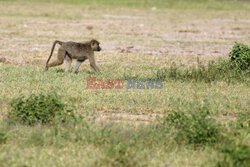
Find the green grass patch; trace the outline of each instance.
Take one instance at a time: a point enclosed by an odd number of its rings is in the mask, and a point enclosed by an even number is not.
[[[248,120],[247,118],[243,119],[244,115],[239,115],[237,121],[230,121],[230,124],[218,122],[216,118],[219,114],[214,114],[208,101],[204,101],[201,103],[197,101],[193,102],[171,98],[169,104],[173,108],[166,111],[163,115],[158,117],[157,121],[146,124],[115,123],[96,120],[96,115],[90,108],[77,113],[74,109],[69,113],[76,113],[74,119],[62,123],[62,115],[69,117],[67,110],[67,106],[71,106],[74,102],[67,100],[67,104],[62,100],[62,96],[55,93],[42,93],[37,92],[25,97],[20,97],[12,100],[9,113],[5,117],[15,116],[11,120],[21,124],[9,124],[8,121],[2,121],[0,125],[0,141],[3,152],[15,148],[15,152],[9,151],[13,158],[9,159],[4,154],[0,153],[0,164],[15,165],[31,165],[46,166],[50,165],[55,166],[60,166],[66,163],[70,163],[74,166],[82,165],[91,166],[163,166],[167,164],[173,164],[177,166],[183,165],[183,149],[186,153],[184,158],[191,159],[196,155],[206,154],[201,160],[194,159],[193,165],[203,166],[210,160],[209,166],[214,165],[220,166],[227,165],[236,165],[238,166],[246,164],[249,151],[246,146],[247,132],[245,125]],[[59,161],[62,150],[73,151],[64,161]],[[27,150],[40,149],[39,155],[32,157],[33,153]],[[174,155],[174,159],[166,162],[165,158],[172,154]],[[48,150],[53,156],[50,157],[44,156]],[[230,147],[222,146],[221,145],[228,143]],[[25,158],[19,154],[24,151]],[[214,157],[209,157],[209,154],[218,155]],[[53,121],[59,115],[59,121]],[[238,140],[242,142],[239,146],[237,143]],[[84,151],[88,155],[83,154]],[[62,154],[66,155],[64,151]]]
[[[0,69],[1,74],[0,83],[1,86],[0,93],[2,101],[6,102],[10,102],[14,97],[18,97],[23,94],[25,97],[29,97],[31,93],[38,94],[44,92],[56,91],[61,96],[62,96],[65,103],[69,102],[73,103],[82,110],[88,109],[94,112],[99,111],[125,113],[131,113],[135,114],[142,113],[146,114],[151,113],[164,113],[164,111],[173,109],[177,106],[184,109],[186,106],[186,102],[191,102],[196,101],[202,104],[205,100],[209,105],[209,109],[215,113],[223,114],[228,113],[243,112],[247,111],[248,106],[247,97],[248,95],[246,90],[248,87],[246,83],[236,82],[233,84],[228,84],[224,81],[219,80],[208,84],[204,82],[182,82],[182,80],[177,80],[175,81],[170,79],[163,82],[163,89],[147,89],[143,90],[133,89],[126,89],[126,82],[125,80],[123,89],[113,89],[109,90],[105,89],[86,89],[87,85],[86,77],[95,77],[98,79],[103,79],[105,82],[107,78],[120,79],[124,79],[127,77],[134,77],[146,79],[154,78],[159,67],[151,66],[147,66],[143,67],[139,66],[121,66],[118,68],[116,64],[103,65],[99,66],[102,70],[102,74],[96,74],[80,70],[77,74],[64,72],[61,68],[51,68],[48,72],[44,72],[42,68],[37,68],[30,66],[18,66],[1,64]],[[7,109],[3,108],[3,112],[5,113]],[[86,66],[87,70],[89,67],[87,64]]]

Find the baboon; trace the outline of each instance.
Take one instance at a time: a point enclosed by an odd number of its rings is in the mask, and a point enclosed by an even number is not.
[[[46,64],[45,71],[47,71],[49,67],[52,67],[57,66],[63,64],[63,61],[65,61],[66,67],[65,71],[67,72],[71,69],[70,68],[72,62],[72,59],[76,59],[76,63],[73,72],[77,72],[78,69],[81,64],[87,59],[89,59],[90,65],[94,70],[96,72],[100,72],[99,68],[96,65],[94,53],[94,51],[101,51],[100,43],[97,40],[93,39],[91,41],[83,42],[84,43],[70,41],[68,42],[63,42],[58,40],[54,41],[49,58],[48,59]],[[53,61],[55,62],[49,63],[49,62],[51,58],[56,44],[57,44],[61,45],[58,51],[57,60]]]

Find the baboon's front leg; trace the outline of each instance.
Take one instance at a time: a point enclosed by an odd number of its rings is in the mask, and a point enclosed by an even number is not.
[[[90,57],[89,59],[90,65],[94,70],[95,72],[99,72],[100,74],[100,71],[95,62],[95,58],[94,57]]]

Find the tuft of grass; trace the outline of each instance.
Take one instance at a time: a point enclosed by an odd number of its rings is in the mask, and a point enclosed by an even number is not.
[[[37,123],[39,123],[46,124],[51,123],[56,119],[58,119],[62,121],[66,121],[67,117],[73,115],[73,110],[68,107],[68,105],[64,104],[60,96],[56,93],[52,93],[44,94],[46,93],[41,93],[39,94],[31,94],[31,95],[27,97],[21,96],[17,98],[12,99],[12,100],[9,105],[10,105],[10,111],[8,114],[9,121],[13,123],[13,122],[17,122],[22,124],[33,125]]]

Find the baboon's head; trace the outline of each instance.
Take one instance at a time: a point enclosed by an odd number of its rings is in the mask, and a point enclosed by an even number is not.
[[[101,47],[99,46],[100,44],[97,40],[93,39],[92,39],[90,43],[91,45],[92,50],[95,51],[101,51]]]

